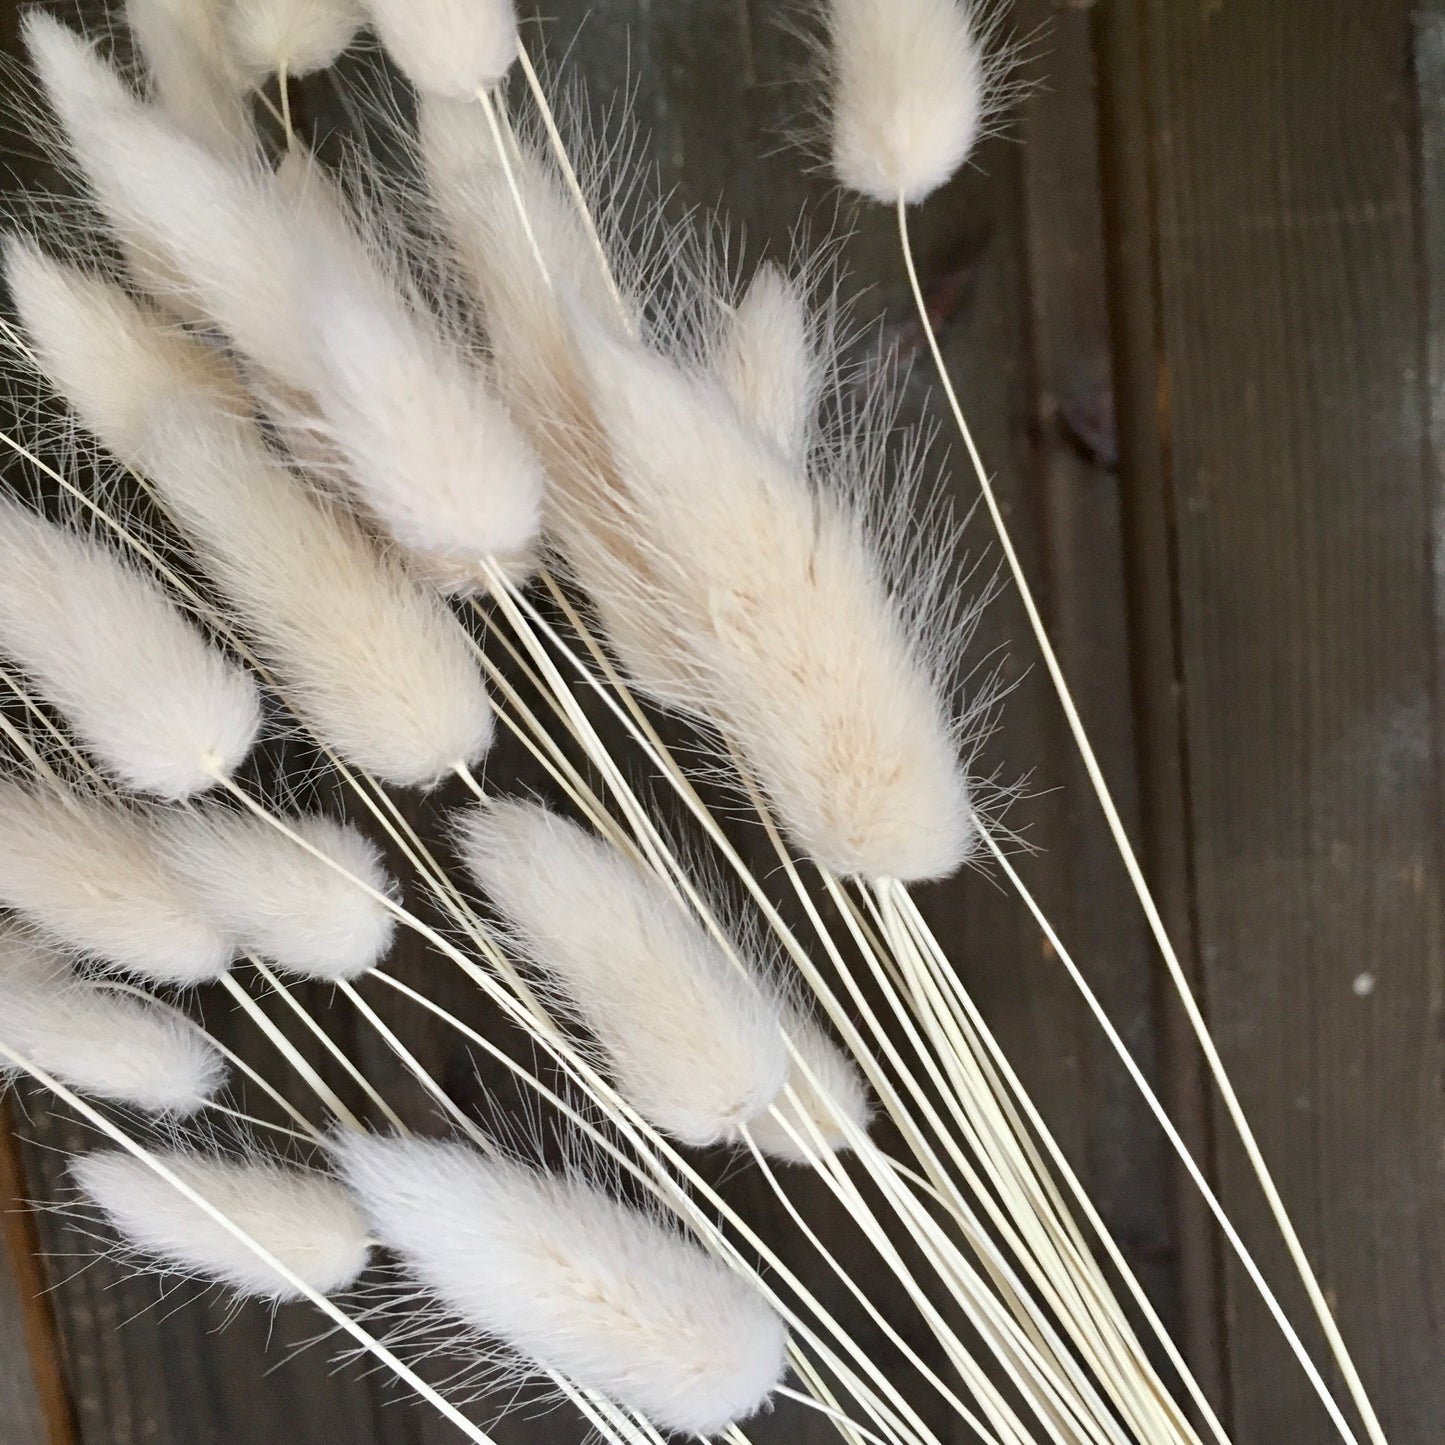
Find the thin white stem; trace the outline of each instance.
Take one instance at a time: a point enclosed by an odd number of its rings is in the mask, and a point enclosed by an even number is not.
[[[351,1128],[360,1130],[362,1126],[356,1117],[299,1051],[294,1044],[264,1012],[234,977],[228,972],[221,976],[219,982],[277,1051],[327,1106],[329,1110]]]
[[[600,271],[616,307],[619,321],[629,334],[636,335],[636,325],[617,284],[608,254],[580,181],[557,123],[552,107],[525,45],[519,39],[518,60],[546,134],[550,150],[598,261]]]
[[[1351,1445],[1358,1445],[1358,1441],[1314,1363],[1244,1243],[1126,1045],[1057,934],[996,840],[986,831],[982,834],[986,847],[1018,893],[1064,966],[1175,1150],[1275,1320],[1339,1433]]]
[[[277,72],[278,95],[286,149],[290,152],[295,146],[295,137],[291,106],[288,69],[288,63],[283,59],[278,63]]]
[[[401,1119],[356,1064],[315,1018],[296,998],[284,981],[258,959],[251,959],[252,965],[267,984],[363,1091],[368,1100],[392,1126],[399,1129],[404,1127]]]
[[[973,467],[989,513],[1072,736],[1106,820],[1107,826],[1214,1080],[1329,1345],[1373,1445],[1388,1445],[1375,1411],[1238,1098],[1140,864],[1079,713],[953,385],[924,300],[912,250],[905,203],[900,196],[897,208],[900,243],[918,315],[947,401]]]

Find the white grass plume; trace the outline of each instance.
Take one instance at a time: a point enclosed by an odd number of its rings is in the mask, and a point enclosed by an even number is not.
[[[450,334],[365,234],[335,188],[297,152],[276,173],[211,153],[136,99],[108,66],[69,30],[37,20],[26,28],[36,64],[94,196],[121,237],[150,252],[175,281],[166,290],[219,324],[250,362],[269,377],[289,428],[316,431],[335,457],[339,482],[354,489],[365,506],[398,541],[428,562],[444,586],[475,586],[488,556],[521,573],[529,563],[540,522],[541,474],[529,448],[458,336]]]
[[[784,1020],[789,1039],[807,1070],[793,1066],[789,1075],[792,1097],[785,1093],[770,1112],[748,1126],[753,1141],[764,1153],[791,1162],[808,1163],[819,1147],[838,1153],[851,1147],[850,1130],[866,1132],[872,1111],[867,1089],[855,1064],[812,1016],[800,1008],[789,1009]],[[821,1146],[814,1136],[814,1130],[821,1138]]]
[[[492,558],[517,577],[531,565],[541,524],[543,477],[529,446],[479,372],[366,268],[339,264],[350,248],[315,249],[297,296],[311,349],[308,381],[316,415],[314,426],[340,457],[344,476],[390,533],[420,558],[441,584],[460,590],[477,584],[482,559]]]
[[[625,662],[641,684],[665,702],[702,714],[739,748],[793,840],[808,856],[840,874],[915,880],[946,875],[959,866],[976,842],[976,827],[947,702],[870,546],[864,518],[843,494],[798,472],[765,437],[747,427],[718,383],[592,324],[575,329],[593,405],[626,490],[624,497],[581,491],[585,477],[569,477],[561,532]]]
[[[948,180],[964,162],[989,122],[997,87],[997,63],[984,48],[995,23],[981,19],[978,0],[826,0],[825,10],[829,31],[831,158],[835,175],[848,187],[885,204],[920,201]]]
[[[801,287],[774,263],[764,263],[756,272],[741,299],[728,316],[714,344],[713,364],[720,379],[748,423],[775,443],[784,456],[798,464],[805,462],[815,426],[824,368],[817,353],[816,328]]]
[[[43,787],[0,782],[0,900],[60,943],[127,971],[166,984],[191,985],[214,979],[227,969],[235,953],[235,940],[211,922],[191,888],[174,872],[158,848],[153,813],[140,808]]]
[[[347,1135],[337,1141],[340,1167],[383,1243],[399,1254],[412,1274],[453,1311],[531,1359],[642,1413],[660,1428],[709,1437],[762,1408],[786,1371],[784,1326],[751,1284],[656,1220],[578,1181],[550,1177],[456,1144]]]
[[[701,1147],[721,1141],[766,1110],[783,1087],[788,1065],[775,1000],[735,966],[721,947],[654,877],[610,844],[535,804],[505,800],[471,810],[460,819],[458,842],[463,862],[517,935],[525,953],[565,1004],[591,1030],[608,1056],[619,1091],[647,1120],[684,1141]]]
[[[898,536],[910,488],[884,499],[890,479],[874,450],[820,444],[817,422],[808,423],[808,467],[778,445],[780,425],[794,437],[806,399],[834,367],[797,336],[823,339],[828,329],[799,319],[802,292],[767,280],[743,314],[742,328],[791,331],[788,421],[759,430],[745,400],[729,393],[716,373],[737,375],[727,353],[754,340],[741,334],[703,349],[680,335],[671,357],[620,336],[594,251],[534,152],[516,158],[523,192],[554,286],[546,286],[474,110],[435,102],[422,105],[421,147],[433,199],[483,305],[501,384],[549,471],[548,527],[564,560],[593,599],[607,634],[636,683],[657,701],[704,717],[741,750],[797,846],[838,873],[922,879],[952,872],[975,845],[976,833],[946,686],[952,638],[914,586]],[[717,310],[712,266],[703,258],[705,313]]]
[[[153,324],[137,324],[137,303],[121,287],[49,258],[31,243],[13,235],[4,242],[5,276],[20,320],[49,379],[63,391],[91,430],[122,459],[132,458],[145,441],[149,408],[156,398],[174,391],[179,380],[223,400],[226,408],[243,414],[250,408],[235,370],[221,356],[154,311],[142,312]]]
[[[157,409],[141,467],[194,538],[207,568],[224,589],[266,658],[275,663],[283,693],[319,738],[351,762],[398,786],[431,787],[460,765],[476,762],[490,745],[495,724],[488,700],[461,626],[438,599],[423,592],[394,560],[378,554],[355,521],[338,506],[307,492],[269,455],[254,428],[201,399]]]
[[[229,41],[237,62],[257,82],[282,70],[290,77],[299,77],[329,66],[349,47],[365,20],[357,0],[228,0],[225,17]]]
[[[500,80],[517,58],[517,19],[512,0],[365,0],[374,26],[387,51],[405,75],[421,92],[468,101]]]
[[[142,102],[93,44],[50,17],[33,11],[25,18],[23,33],[31,61],[83,179],[102,213],[130,254],[144,258],[147,273],[141,278],[167,303],[178,297],[187,311],[212,315],[233,337],[242,351],[288,384],[297,384],[286,359],[303,351],[294,320],[294,296],[289,281],[295,265],[290,233],[252,222],[252,213],[264,223],[270,187],[262,165],[234,166],[176,126],[163,112]],[[210,273],[225,276],[235,291],[234,314],[216,318],[214,306],[176,255],[207,252]]]
[[[214,385],[215,360],[204,346],[181,335],[158,313],[97,277],[45,260],[46,288],[63,302],[22,311],[48,377],[99,440],[149,480],[229,599],[248,638],[279,676],[286,698],[322,741],[356,764],[399,786],[431,785],[460,762],[476,761],[492,740],[493,716],[464,633],[442,602],[417,585],[397,559],[380,554],[357,521],[338,504],[308,488],[274,458],[253,422],[235,413],[234,390]]]
[[[125,19],[147,69],[156,102],[186,133],[222,154],[249,155],[255,145],[244,78],[236,71],[225,34],[221,0],[125,0]]]
[[[186,799],[214,785],[214,771],[230,774],[250,752],[261,721],[260,696],[246,671],[226,660],[180,612],[158,586],[108,546],[51,523],[15,503],[0,499],[0,648],[18,662],[48,700],[63,712],[76,734],[103,768],[127,787],[173,799]]]
[[[177,873],[186,879],[209,918],[236,938],[245,951],[260,954],[287,970],[323,980],[355,978],[376,965],[388,951],[395,928],[395,915],[351,880],[358,879],[384,895],[396,891],[373,844],[355,828],[315,813],[285,818],[287,827],[350,875],[346,877],[281,833],[265,819],[226,808],[168,814],[160,830],[160,848]]]
[[[73,976],[58,953],[8,927],[0,931],[0,1039],[13,1051],[80,1092],[155,1114],[189,1115],[204,1107],[220,1089],[227,1073],[224,1058],[200,1031],[179,1015]]]
[[[155,1150],[154,1157],[317,1293],[329,1295],[350,1286],[365,1269],[371,1251],[366,1225],[344,1188],[326,1175],[258,1159],[231,1159],[185,1150]],[[72,1159],[69,1169],[81,1189],[131,1246],[165,1264],[225,1285],[245,1296],[278,1302],[301,1297],[297,1291],[260,1260],[248,1247],[139,1159],[127,1153],[102,1151]]]

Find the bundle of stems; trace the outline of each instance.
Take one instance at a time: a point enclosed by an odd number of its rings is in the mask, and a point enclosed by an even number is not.
[[[0,1069],[49,1089],[99,1136],[71,1170],[86,1207],[139,1259],[264,1301],[309,1300],[346,1347],[369,1355],[472,1440],[488,1440],[470,1400],[498,1371],[541,1381],[605,1441],[748,1437],[749,1420],[775,1403],[814,1412],[848,1442],[1094,1445],[1227,1441],[1223,1427],[909,892],[974,860],[997,871],[1032,915],[1180,1154],[1345,1441],[1384,1439],[1186,984],[1067,689],[929,322],[910,247],[909,210],[955,173],[1010,100],[1000,27],[958,0],[829,0],[817,13],[831,167],[844,187],[896,208],[902,253],[939,379],[1105,817],[1306,1285],[1349,1398],[1338,1399],[1020,873],[999,814],[1007,793],[969,774],[1000,700],[988,680],[955,681],[977,607],[959,604],[953,533],[927,502],[928,448],[898,427],[896,385],[849,367],[849,326],[825,269],[762,267],[741,287],[708,228],[668,225],[630,160],[555,107],[506,0],[128,0],[136,81],[95,45],[36,12],[26,29],[54,145],[82,192],[80,216],[6,243],[11,371],[67,403],[66,456],[18,419],[4,440],[64,520],[17,500],[0,503],[0,679],[10,695],[0,849]],[[342,174],[321,167],[292,124],[290,81],[329,66],[369,27],[416,93],[416,126],[388,117],[412,165],[400,176],[358,151]],[[510,1079],[565,1141],[561,1168],[465,1109],[418,1058],[417,1031],[440,1026]],[[701,1166],[698,1150],[729,1150],[777,1201],[768,1221],[745,1217]],[[466,984],[460,1009],[387,967],[399,931]],[[552,804],[483,766],[499,726],[530,758]],[[801,1170],[836,1203],[858,1238],[846,1255],[799,1203]],[[211,992],[235,1003],[258,1047],[225,1048],[198,1020]],[[342,1046],[359,1022],[390,1056],[386,1085]],[[420,828],[406,795],[448,787],[445,836]],[[340,817],[297,805],[326,779]]]

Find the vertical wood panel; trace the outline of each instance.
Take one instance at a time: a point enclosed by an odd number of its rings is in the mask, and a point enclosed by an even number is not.
[[[1159,294],[1157,394],[1165,403],[1160,455],[1176,527],[1177,605],[1198,922],[1208,1006],[1227,1061],[1394,1441],[1437,1440],[1445,1395],[1441,1373],[1440,1102],[1438,717],[1433,713],[1430,512],[1422,470],[1420,287],[1414,239],[1414,165],[1407,6],[1398,3],[1139,5]],[[1225,1301],[1238,1437],[1323,1442],[1331,1433],[1246,1284],[1231,1268]],[[1224,1141],[1219,1164],[1225,1195],[1296,1318],[1304,1314],[1238,1151]]]
[[[0,1274],[0,1445],[70,1445],[74,1437],[55,1324],[44,1290],[42,1266],[36,1255],[38,1240],[11,1128],[7,1101],[0,1099]]]

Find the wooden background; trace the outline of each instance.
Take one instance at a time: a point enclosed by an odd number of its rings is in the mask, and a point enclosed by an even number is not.
[[[1017,31],[1035,35],[1024,71],[1038,82],[1010,132],[921,214],[922,258],[956,373],[1085,715],[1202,993],[1219,1043],[1394,1445],[1445,1440],[1445,1116],[1442,1100],[1442,620],[1445,616],[1445,430],[1445,92],[1445,3],[1427,0],[1016,0]],[[0,1270],[0,1444],[387,1445],[451,1437],[352,1365],[333,1372],[324,1347],[286,1356],[315,1326],[304,1314],[268,1316],[193,1297],[68,1257],[81,1244],[62,1219],[24,1207],[61,1191],[57,1150],[82,1136],[21,1090],[15,1145],[0,1157],[0,1201],[9,1200]],[[1019,906],[987,880],[971,878],[929,893],[930,914],[1242,1445],[1323,1445],[1332,1434],[1272,1325],[1178,1183],[1158,1137]],[[636,88],[636,111],[680,203],[721,204],[747,231],[750,257],[783,246],[800,210],[830,221],[833,197],[781,139],[798,106],[798,49],[778,25],[780,0],[549,0],[545,43],[603,100]],[[1007,642],[1010,697],[998,757],[1034,787],[1016,817],[1043,851],[1025,867],[1057,924],[1160,1084],[1297,1320],[1306,1317],[1237,1148],[1221,1130],[1043,680],[1016,601],[1006,590],[988,615],[980,648]],[[886,216],[859,212],[848,254],[867,311],[890,318],[901,348],[916,346]],[[577,1423],[553,1414],[511,1422],[499,1441],[580,1440]],[[827,1432],[785,1411],[757,1432],[758,1440],[822,1440]],[[4,3],[0,24],[13,51],[15,8]],[[459,1065],[437,1038],[430,1058],[442,1069]]]

